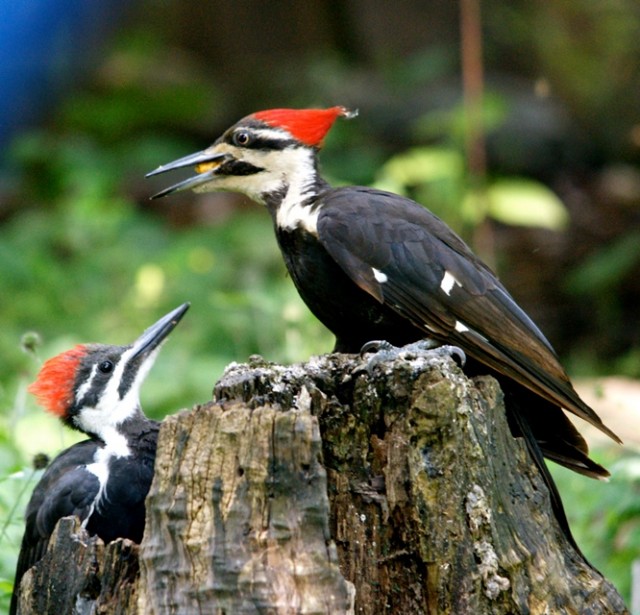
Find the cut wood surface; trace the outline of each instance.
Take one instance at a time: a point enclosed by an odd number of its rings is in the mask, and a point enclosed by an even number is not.
[[[147,502],[147,527],[139,550],[126,540],[106,545],[82,532],[70,519],[60,523],[46,558],[24,577],[21,613],[74,613],[66,605],[81,604],[100,613],[183,614],[443,614],[571,613],[580,615],[628,612],[618,592],[571,547],[551,513],[548,492],[523,443],[510,435],[498,384],[489,376],[468,380],[451,359],[410,355],[376,364],[356,356],[334,354],[285,368],[254,357],[248,364],[231,364],[215,388],[214,401],[167,418],[161,428],[154,481]]]

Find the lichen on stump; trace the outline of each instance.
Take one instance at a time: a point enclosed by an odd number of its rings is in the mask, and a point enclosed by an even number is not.
[[[214,402],[166,419],[161,430],[155,476],[148,500],[146,532],[140,550],[140,576],[135,587],[139,614],[359,613],[434,614],[570,613],[593,614],[628,612],[616,590],[571,547],[551,513],[548,492],[523,443],[510,435],[499,387],[490,376],[468,380],[451,359],[408,356],[373,366],[358,356],[334,354],[289,367],[270,364],[261,359],[229,366],[214,391]]]

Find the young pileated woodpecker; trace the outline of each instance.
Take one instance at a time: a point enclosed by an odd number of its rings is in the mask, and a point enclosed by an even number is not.
[[[604,479],[609,472],[589,458],[587,444],[561,408],[580,416],[619,443],[619,439],[578,396],[549,342],[490,270],[447,225],[417,202],[388,192],[357,186],[333,188],[319,175],[317,155],[326,134],[337,118],[356,115],[341,107],[303,110],[277,109],[253,113],[232,126],[209,148],[160,167],[147,176],[193,165],[198,174],[155,195],[159,197],[189,188],[197,192],[238,191],[266,206],[273,219],[276,236],[287,267],[300,294],[315,316],[336,335],[335,351],[356,353],[370,340],[385,340],[398,347],[425,338],[462,348],[468,357],[466,371],[471,374],[490,373],[500,380],[513,434],[524,437],[552,492],[560,522],[566,526],[560,500],[540,454],[585,475]]]
[[[79,345],[47,361],[29,390],[47,410],[58,416],[65,424],[91,437],[66,449],[51,462],[34,490],[26,510],[26,526],[18,561],[10,613],[16,613],[19,587],[23,574],[43,557],[56,522],[65,516],[76,515],[90,534],[97,535],[106,543],[119,538],[128,538],[138,543],[142,540],[145,520],[145,501],[153,476],[159,423],[144,416],[139,400],[139,390],[155,359],[163,342],[185,314],[190,304],[185,303],[162,318],[149,328],[130,346],[117,346],[97,344]]]

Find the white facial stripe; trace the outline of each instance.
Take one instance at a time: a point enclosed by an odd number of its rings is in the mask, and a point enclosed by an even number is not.
[[[134,352],[134,348],[128,348],[121,356],[113,371],[105,389],[100,399],[99,408],[105,409],[116,408],[119,404],[121,400],[120,399],[118,390],[123,374],[125,368],[129,359]]]
[[[445,271],[440,286],[441,290],[447,295],[449,296],[455,284],[461,287],[463,286],[452,273],[446,270]]]
[[[466,332],[470,331],[470,329],[460,321],[456,320],[455,326],[455,330],[459,332]]]
[[[301,205],[302,202],[315,194],[315,188],[313,184],[316,175],[313,152],[305,148],[295,147],[297,148],[288,148],[280,152],[272,152],[271,159],[267,168],[271,169],[271,174],[281,177],[281,185],[288,184],[288,191],[277,213],[277,222],[280,227],[290,229],[301,227],[313,234],[317,234],[317,220],[319,213],[318,207],[313,212],[309,206]]]
[[[292,139],[293,137],[286,132],[282,130],[270,128],[256,128],[251,130],[252,134],[256,135],[259,139],[260,138],[267,140],[279,140],[283,141]]]
[[[384,283],[388,281],[388,276],[383,272],[375,268],[371,268],[375,279],[380,283]]]
[[[107,444],[108,438],[112,438],[116,427],[134,414],[139,407],[139,389],[151,367],[160,348],[158,347],[147,357],[137,373],[135,378],[124,397],[120,399],[118,389],[126,364],[136,350],[131,348],[124,352],[112,373],[109,381],[95,407],[84,406],[73,419],[79,428],[86,432],[98,435]]]
[[[88,379],[78,388],[76,395],[76,402],[80,404],[90,389],[92,385],[97,372],[98,367],[97,364],[92,366],[91,372]]]

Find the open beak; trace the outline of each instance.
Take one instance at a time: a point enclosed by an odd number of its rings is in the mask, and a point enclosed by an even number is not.
[[[146,175],[147,178],[180,168],[195,166],[197,175],[171,186],[152,196],[151,199],[160,198],[172,193],[194,188],[198,186],[206,183],[213,179],[217,170],[223,162],[231,157],[230,154],[206,150],[186,156],[174,161],[161,166]]]
[[[140,337],[133,343],[132,347],[133,351],[129,360],[136,359],[143,361],[157,349],[180,321],[190,306],[190,303],[185,303],[164,316],[154,324],[144,331]]]

